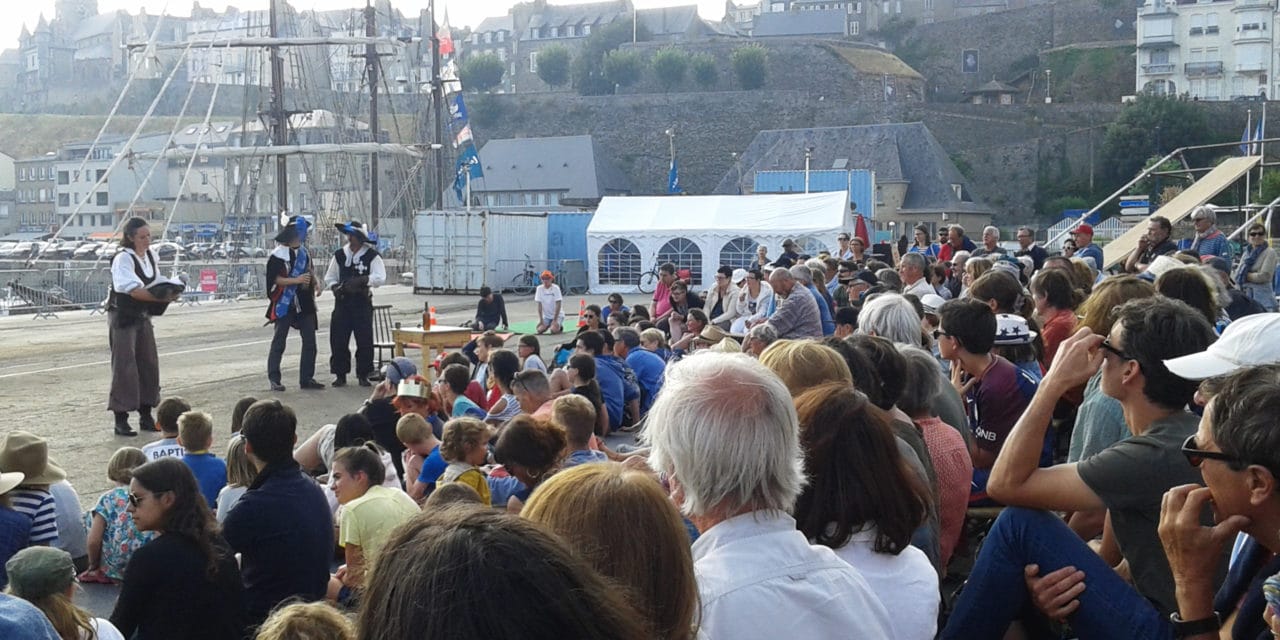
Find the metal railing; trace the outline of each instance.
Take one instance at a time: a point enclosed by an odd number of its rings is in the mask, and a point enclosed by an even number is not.
[[[587,292],[590,286],[586,266],[581,259],[564,259],[558,260],[534,258],[529,260],[521,259],[510,259],[496,260],[494,268],[489,271],[495,275],[496,281],[489,285],[496,290],[518,294],[530,294],[540,283],[539,277],[542,271],[551,271],[555,276],[555,280],[565,294],[582,294]]]

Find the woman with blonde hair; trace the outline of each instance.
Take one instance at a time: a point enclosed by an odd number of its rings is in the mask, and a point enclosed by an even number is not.
[[[65,551],[47,546],[33,546],[18,552],[5,564],[9,580],[6,593],[23,599],[33,604],[44,613],[62,640],[125,640],[119,630],[107,620],[95,617],[74,604],[72,599],[77,587],[73,558]]]
[[[772,343],[760,355],[760,362],[779,376],[794,397],[817,385],[838,380],[852,387],[853,381],[850,371],[843,357],[832,348],[813,341],[791,340],[783,340]]]
[[[229,443],[226,455],[227,473],[227,483],[219,493],[217,502],[216,519],[220,524],[224,521],[231,509],[246,492],[257,476],[257,468],[249,458],[245,446],[245,440],[241,438],[235,438]]]
[[[680,640],[695,638],[694,623],[699,601],[687,531],[677,510],[662,488],[649,473],[627,469],[616,463],[582,465],[563,471],[545,482],[522,511],[522,517],[547,528],[568,541],[574,552],[604,576],[629,591],[630,599],[649,624],[652,637]],[[629,535],[619,536],[617,531],[629,531]]]
[[[964,264],[962,280],[962,298],[975,281],[988,272],[992,270],[994,264],[990,259],[981,257],[967,259]]]

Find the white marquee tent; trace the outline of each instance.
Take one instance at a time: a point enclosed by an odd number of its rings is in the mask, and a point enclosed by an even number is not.
[[[800,194],[770,194],[727,196],[604,197],[586,231],[592,292],[634,292],[641,274],[667,261],[691,272],[695,289],[708,287],[718,266],[745,267],[754,261],[757,245],[766,245],[770,259],[779,256],[784,239],[795,238],[803,253],[815,255],[820,251],[834,249],[839,231],[852,231],[854,220],[849,211],[847,191]]]

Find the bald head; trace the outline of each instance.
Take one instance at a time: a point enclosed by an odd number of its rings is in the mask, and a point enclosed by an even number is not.
[[[795,279],[791,272],[787,269],[778,268],[773,270],[769,276],[769,282],[773,290],[784,297],[790,293],[795,283]]]

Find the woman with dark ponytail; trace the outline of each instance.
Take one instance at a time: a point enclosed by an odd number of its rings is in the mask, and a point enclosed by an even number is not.
[[[233,555],[219,534],[217,525],[188,466],[177,458],[163,458],[136,468],[129,486],[129,510],[139,531],[156,531],[156,538],[136,551],[129,562],[111,621],[125,636],[140,640],[155,638],[195,638],[213,640],[237,640],[244,637],[246,630],[241,575]]]

